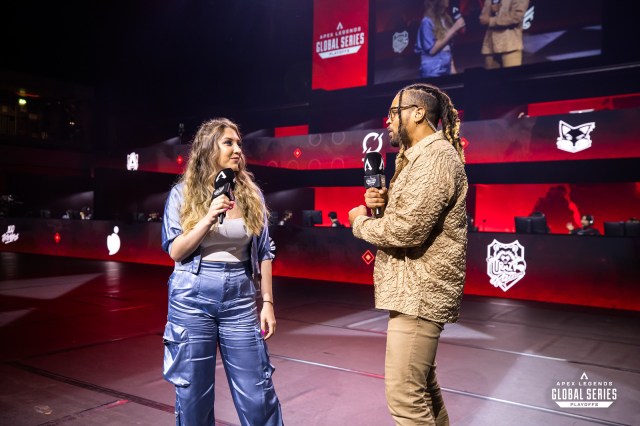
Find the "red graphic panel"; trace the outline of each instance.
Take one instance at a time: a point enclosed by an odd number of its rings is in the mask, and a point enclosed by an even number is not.
[[[637,217],[640,210],[640,183],[579,184],[506,184],[476,185],[475,223],[482,232],[515,232],[515,216],[527,216],[536,210],[544,213],[551,233],[560,234],[568,234],[567,223],[571,222],[576,228],[580,226],[581,215],[590,214],[594,216],[594,227],[604,234],[603,223],[610,221],[624,221],[632,217]]]
[[[461,134],[468,139],[469,143],[465,151],[467,164],[488,163],[587,160],[594,159],[632,158],[640,157],[640,144],[636,143],[637,137],[634,130],[640,117],[640,109],[628,109],[624,110],[606,110],[588,113],[490,120],[462,123]]]
[[[394,152],[398,150],[390,147],[388,133],[382,129],[377,130],[363,130],[317,134],[275,138],[268,137],[245,139],[243,149],[249,164],[273,167],[304,170],[327,169],[363,168],[363,159],[366,152],[377,151],[385,158],[388,152]]]
[[[348,227],[349,226],[348,216],[348,212],[353,208],[364,203],[364,195],[365,191],[364,187],[314,187],[315,197],[315,210],[322,210],[323,222],[320,226],[331,226],[331,222],[327,216],[330,211],[336,212],[340,223]]]
[[[517,118],[513,117],[490,120],[463,122],[461,128],[467,164],[590,160],[605,159],[640,158],[640,145],[637,141],[636,128],[640,118],[640,109],[599,110],[591,113]],[[387,154],[397,151],[389,146],[388,132],[382,129],[375,129],[317,134],[278,138],[255,138],[245,140],[244,148],[249,164],[295,169],[324,169],[361,168],[364,152],[379,151],[385,159]],[[302,155],[294,158],[295,148],[300,148]]]
[[[528,105],[528,116],[535,116],[566,114],[571,112],[608,110],[630,108],[640,108],[640,94],[631,94],[610,96],[593,98],[587,98],[568,100],[547,102],[533,103]]]
[[[312,89],[334,90],[352,87],[363,86],[367,84],[368,40],[369,0],[315,0],[314,5],[314,20],[312,74]]]

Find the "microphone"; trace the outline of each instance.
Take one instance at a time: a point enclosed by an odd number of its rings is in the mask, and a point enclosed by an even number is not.
[[[384,164],[382,156],[379,152],[369,152],[365,155],[364,162],[364,171],[365,175],[364,180],[364,185],[365,189],[372,188],[372,187],[380,189],[386,186],[384,171]],[[377,207],[373,210],[374,217],[378,218],[382,216],[382,212],[381,208]]]
[[[233,193],[234,188],[235,190],[235,173],[230,167],[225,169],[221,170],[215,178],[213,196],[212,194],[212,199],[224,194],[232,201],[236,200],[235,199]],[[219,222],[222,226],[226,213],[224,212],[219,214]]]
[[[493,16],[497,16],[498,14],[499,9],[501,5],[501,1],[503,0],[491,0],[491,7],[492,5],[491,11],[492,11],[491,15]]]
[[[460,0],[451,0],[450,3],[451,10],[451,14],[453,21],[454,22],[455,22],[463,17],[462,12],[460,8]],[[463,34],[466,30],[465,26],[459,30],[459,34]]]
[[[462,14],[460,8],[459,0],[451,0],[450,4],[451,10],[451,15],[454,22],[461,18]]]

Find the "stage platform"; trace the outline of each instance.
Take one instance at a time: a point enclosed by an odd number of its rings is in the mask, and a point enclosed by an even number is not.
[[[162,333],[166,318],[166,284],[171,267],[2,252],[0,256],[0,425],[68,425],[72,426],[139,425],[174,425],[174,388],[162,379]],[[452,424],[485,426],[516,425],[640,425],[640,314],[636,312],[522,301],[467,295],[463,300],[461,321],[445,327],[438,353],[438,373]],[[277,333],[268,343],[275,371],[274,380],[287,426],[393,426],[384,398],[384,365],[386,312],[374,310],[372,286],[288,278],[274,278]],[[216,386],[216,416],[219,425],[239,425],[220,362]],[[587,397],[595,393],[609,396],[609,408],[575,407],[595,401]],[[580,397],[567,402],[559,400],[570,389],[581,390]]]

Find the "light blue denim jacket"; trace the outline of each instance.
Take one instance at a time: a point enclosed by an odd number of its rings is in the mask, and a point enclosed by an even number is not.
[[[435,26],[433,22],[430,18],[425,16],[422,20],[419,29],[414,51],[421,54],[421,61],[420,72],[421,78],[432,77],[436,77],[451,74],[451,69],[452,57],[450,44],[448,44],[438,52],[432,55],[430,51],[437,41],[435,34]]]
[[[166,202],[165,207],[162,230],[162,249],[169,254],[171,246],[176,237],[183,233],[180,221],[180,211],[183,200],[183,193],[184,183],[179,183],[172,188]],[[272,259],[276,256],[270,250],[270,242],[267,219],[265,215],[265,222],[260,236],[253,236],[251,243],[251,263],[254,279],[257,287],[260,282],[256,279],[260,272],[260,264],[263,260]],[[199,274],[201,259],[201,247],[199,246],[196,250],[180,262],[175,262],[174,274],[179,271],[185,271],[195,275]]]

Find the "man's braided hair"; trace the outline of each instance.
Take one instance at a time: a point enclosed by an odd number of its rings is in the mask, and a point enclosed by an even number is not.
[[[453,105],[448,95],[436,87],[423,83],[415,83],[402,89],[399,94],[399,106],[403,105],[402,101],[404,97],[408,98],[410,104],[414,104],[426,109],[426,119],[435,127],[441,122],[444,136],[455,148],[458,153],[461,160],[464,164],[465,160],[460,134],[460,122],[457,111]],[[399,132],[402,127],[402,118],[400,113],[399,122]],[[401,147],[402,152],[405,150]]]

